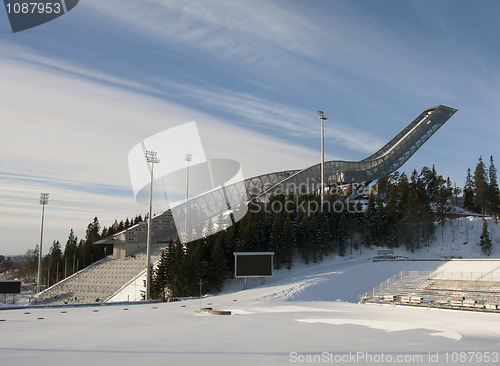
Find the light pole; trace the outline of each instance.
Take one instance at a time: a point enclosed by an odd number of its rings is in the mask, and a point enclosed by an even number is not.
[[[186,203],[189,199],[189,189],[188,191],[189,185],[189,169],[190,163],[192,160],[192,154],[186,154],[185,156],[185,160],[187,163],[186,182]]]
[[[187,203],[189,199],[189,169],[190,163],[192,160],[192,154],[185,154],[185,161],[187,162],[186,179],[186,202]],[[185,208],[185,212],[184,214],[185,218],[184,227],[184,231],[183,235],[185,240],[187,240],[187,215],[188,209],[186,204]]]
[[[323,210],[324,198],[324,121],[328,119],[327,118],[321,110],[318,110],[318,116],[321,121],[321,210]]]
[[[153,185],[153,178],[154,180],[153,170],[154,164],[160,162],[159,158],[157,157],[157,153],[151,150],[146,150],[146,158],[147,162],[151,163],[151,178],[150,185],[149,208],[148,222],[147,245],[147,258],[146,281],[146,293],[145,300],[148,301],[150,300],[151,275],[150,272],[150,247],[151,237],[152,215],[152,207]]]
[[[41,270],[42,248],[43,237],[44,219],[44,208],[46,204],[48,204],[49,193],[41,193],[40,196],[40,203],[42,206],[41,230],[40,243],[39,247],[38,260],[38,267],[37,288],[37,293],[40,293],[41,289]]]

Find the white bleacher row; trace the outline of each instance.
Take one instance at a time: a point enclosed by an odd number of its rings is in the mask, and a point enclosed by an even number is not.
[[[423,274],[407,276],[398,274],[382,284],[363,294],[358,298],[359,302],[385,302],[418,305],[422,304],[427,306],[442,307],[471,307],[477,309],[500,310],[500,281],[479,281],[461,280],[433,279]]]
[[[40,293],[37,298],[37,304],[61,304],[101,302],[110,296],[118,290],[131,279],[135,277],[140,273],[145,270],[147,257],[144,250],[129,257],[120,259],[116,259],[112,257],[107,257],[80,271]],[[156,244],[151,246],[151,264],[158,260],[164,247],[164,244]]]

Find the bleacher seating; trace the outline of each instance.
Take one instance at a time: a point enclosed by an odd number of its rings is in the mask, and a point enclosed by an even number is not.
[[[69,304],[102,302],[112,295],[126,283],[146,269],[146,264],[147,258],[145,249],[140,252],[136,253],[132,256],[119,259],[111,257],[107,257],[61,281],[42,292],[37,297],[37,304]],[[158,260],[166,244],[155,244],[151,246],[151,264]]]
[[[480,280],[467,280],[463,279],[457,280],[438,278],[433,278],[432,273],[418,272],[401,272],[365,293],[360,295],[358,299],[359,302],[392,303],[405,305],[409,305],[446,308],[457,308],[470,310],[495,311],[500,310],[500,281]]]

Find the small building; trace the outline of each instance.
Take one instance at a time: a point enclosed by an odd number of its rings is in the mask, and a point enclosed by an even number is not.
[[[112,256],[115,258],[124,258],[132,255],[145,249],[147,244],[148,221],[143,221],[124,230],[118,233],[113,234],[94,243],[97,245],[113,245],[113,252]],[[152,218],[151,244],[164,244],[177,239],[177,233],[171,211],[169,210]]]

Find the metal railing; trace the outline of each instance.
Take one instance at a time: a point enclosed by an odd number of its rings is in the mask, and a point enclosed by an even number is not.
[[[358,296],[358,302],[365,302],[374,299],[393,294],[399,296],[404,295],[409,292],[413,292],[417,293],[424,290],[429,284],[428,281],[432,280],[441,281],[455,281],[459,281],[476,286],[477,282],[481,282],[488,286],[500,287],[500,272],[458,272],[444,271],[440,272],[430,271],[401,271],[394,275],[370,290]],[[457,288],[457,291],[462,291],[464,288]]]
[[[444,272],[433,273],[429,275],[429,279],[450,280],[473,281],[500,281],[500,272],[456,272],[442,271]]]

